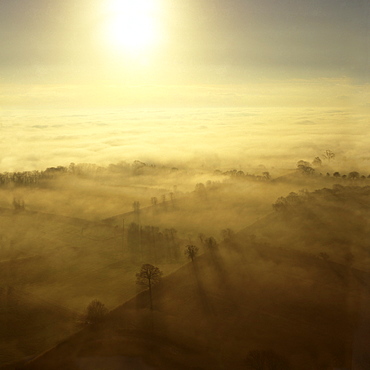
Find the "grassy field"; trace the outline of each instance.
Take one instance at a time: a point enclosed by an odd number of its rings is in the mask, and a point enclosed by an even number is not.
[[[271,348],[290,359],[297,369],[326,368],[324,364],[348,364],[352,355],[351,345],[357,322],[363,319],[367,326],[368,283],[369,257],[367,242],[369,235],[368,218],[369,214],[368,189],[355,187],[353,182],[341,182],[352,187],[339,187],[310,192],[301,188],[315,190],[319,185],[332,186],[333,179],[327,176],[310,178],[294,175],[283,176],[273,181],[262,181],[252,177],[233,178],[202,174],[190,178],[203,184],[190,186],[190,179],[186,178],[187,192],[174,191],[160,195],[159,178],[152,187],[140,186],[127,192],[127,186],[118,190],[126,207],[122,207],[109,195],[119,182],[116,178],[106,185],[94,188],[97,178],[78,180],[82,191],[72,195],[72,185],[59,182],[50,189],[22,190],[33,200],[22,211],[0,208],[0,239],[1,323],[7,327],[0,335],[1,363],[17,360],[43,351],[76,331],[76,320],[94,298],[103,302],[112,312],[100,343],[91,332],[76,334],[84,348],[84,341],[95,341],[93,347],[104,354],[112,346],[111,354],[121,356],[121,340],[127,347],[124,357],[138,356],[155,365],[163,362],[164,368],[188,368],[196,364],[205,369],[225,364],[226,368],[241,368],[249,350]],[[148,311],[148,296],[136,284],[136,274],[143,263],[154,263],[168,276],[156,290],[154,312]],[[220,252],[209,254],[197,235],[213,236],[221,243],[221,231],[228,228],[241,232],[222,244]],[[146,246],[142,235],[136,242],[130,241],[129,229],[132,222],[159,234],[164,239]],[[196,243],[204,254],[193,264],[184,265],[187,261],[182,250],[187,243]],[[78,218],[81,204],[92,204],[85,210],[92,213],[88,219]],[[55,208],[60,214],[40,212],[53,209],[50,194],[57,194]],[[154,344],[145,335],[157,337],[158,356],[150,349]],[[144,185],[154,174],[142,174],[138,177]],[[132,200],[140,202],[140,211],[132,211]],[[174,175],[170,172],[170,178],[164,182],[170,191]],[[15,189],[2,189],[2,195],[10,196]],[[175,240],[168,240],[169,230],[175,230]],[[118,342],[107,344],[108,336],[116,337]],[[95,356],[93,350],[85,349],[87,356]],[[92,190],[90,195],[82,196],[87,187]],[[154,197],[158,198],[155,205],[148,202]],[[176,248],[177,252],[169,253],[170,248]],[[165,248],[160,254],[155,248]],[[38,190],[40,203],[36,204]],[[62,198],[67,200],[63,209]],[[114,309],[126,301],[125,306]]]
[[[93,299],[100,299],[110,310],[138,293],[138,288],[135,283],[135,275],[142,263],[141,258],[133,260],[122,244],[122,236],[116,229],[104,224],[71,218],[25,211],[20,213],[3,210],[0,217],[3,227],[2,251],[3,259],[0,263],[0,279],[3,298],[0,303],[2,324],[6,326],[7,330],[1,330],[0,337],[3,357],[0,358],[1,363],[12,361],[42,351],[76,330],[75,325],[77,317]],[[175,262],[163,262],[159,266],[167,274],[182,265],[183,260]]]
[[[299,253],[281,253],[275,248],[265,248],[263,257],[259,245],[239,243],[232,251],[225,249],[213,255],[205,254],[167,277],[154,289],[154,312],[148,311],[148,294],[144,292],[113,311],[103,326],[82,332],[26,366],[27,369],[65,368],[67,363],[70,369],[79,369],[79,363],[87,358],[96,359],[95,363],[115,358],[122,367],[127,357],[141,357],[149,368],[172,369],[244,369],[247,352],[254,349],[271,349],[288,358],[294,369],[331,369],[335,367],[344,367],[360,369],[361,361],[365,361],[369,333],[363,329],[370,324],[370,316],[360,308],[367,306],[370,298],[369,291],[370,275],[363,273],[361,284],[355,276],[356,272],[338,264],[327,265],[325,261]],[[358,367],[350,367],[351,362],[358,363]],[[105,367],[96,365],[92,369],[102,369]]]

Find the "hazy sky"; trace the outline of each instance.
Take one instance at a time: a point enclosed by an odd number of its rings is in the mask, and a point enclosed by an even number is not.
[[[230,154],[230,160],[258,164],[261,156],[278,159],[293,151],[287,165],[293,164],[307,152],[310,157],[329,148],[336,152],[365,159],[368,146],[367,126],[370,107],[369,73],[370,27],[370,0],[84,0],[0,0],[0,169],[5,170],[27,169],[74,162],[112,162],[124,159],[144,159],[180,156],[187,151],[188,158]],[[194,109],[182,112],[162,113],[162,109]],[[226,108],[215,118],[212,109]],[[237,126],[232,132],[233,117],[237,117]],[[64,111],[86,109],[82,114]],[[127,116],[126,108],[138,109]],[[338,139],[346,137],[343,148]],[[91,109],[104,109],[104,114]]]
[[[187,0],[180,1],[166,0],[78,0],[0,0],[0,71],[2,84],[55,84],[59,85],[100,84],[107,86],[111,84],[131,85],[142,84],[168,85],[251,84],[257,81],[326,78],[347,78],[361,84],[369,81],[369,35],[370,3],[366,0]],[[135,50],[135,43],[141,43],[146,36],[145,32],[155,34],[155,40],[150,40],[139,50]],[[117,27],[117,21],[128,26]]]

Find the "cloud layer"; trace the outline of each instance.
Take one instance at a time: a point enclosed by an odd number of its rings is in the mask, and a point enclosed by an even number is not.
[[[332,149],[341,159],[341,164],[370,160],[367,151],[369,141],[366,135],[367,119],[365,114],[355,113],[348,109],[308,108],[257,108],[214,108],[128,109],[55,111],[36,110],[16,111],[10,110],[3,115],[0,140],[0,171],[11,171],[41,169],[51,166],[67,165],[71,162],[80,163],[95,163],[105,165],[125,160],[130,161],[137,159],[151,163],[159,163],[184,166],[191,163],[198,167],[216,168],[241,167],[245,168],[262,165],[290,168],[295,166],[297,160],[302,159],[312,160],[316,156],[320,156],[325,149]]]

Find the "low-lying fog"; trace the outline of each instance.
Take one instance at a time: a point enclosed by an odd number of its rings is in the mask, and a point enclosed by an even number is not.
[[[67,165],[71,162],[80,163],[94,163],[102,165],[119,162],[123,160],[130,162],[137,159],[146,162],[172,166],[193,167],[224,170],[229,168],[244,169],[252,168],[262,164],[269,167],[294,168],[298,159],[311,160],[316,156],[320,156],[324,150],[329,149],[336,153],[338,170],[344,167],[354,168],[363,161],[369,164],[368,139],[364,133],[368,123],[365,115],[346,108],[264,108],[233,108],[139,109],[83,110],[11,110],[3,112],[0,129],[0,171],[19,171],[41,169],[52,166]]]

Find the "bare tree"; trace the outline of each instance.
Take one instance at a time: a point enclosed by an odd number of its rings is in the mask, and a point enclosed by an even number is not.
[[[210,252],[214,252],[218,251],[218,244],[215,238],[211,236],[211,237],[206,238],[203,240],[203,244],[207,249]]]
[[[147,287],[149,291],[150,303],[150,309],[153,310],[152,295],[152,287],[160,281],[163,274],[159,269],[159,268],[154,266],[150,264],[143,264],[139,273],[136,274],[137,281],[135,282],[139,285],[141,285]]]
[[[262,174],[264,178],[264,179],[269,180],[271,179],[271,176],[269,172],[267,171],[263,172]]]
[[[329,161],[329,162],[333,159],[335,158],[335,154],[330,150],[327,150],[323,153],[323,157]]]
[[[193,245],[187,245],[185,248],[185,255],[192,261],[194,261],[195,258],[198,253],[199,249],[197,246]]]

